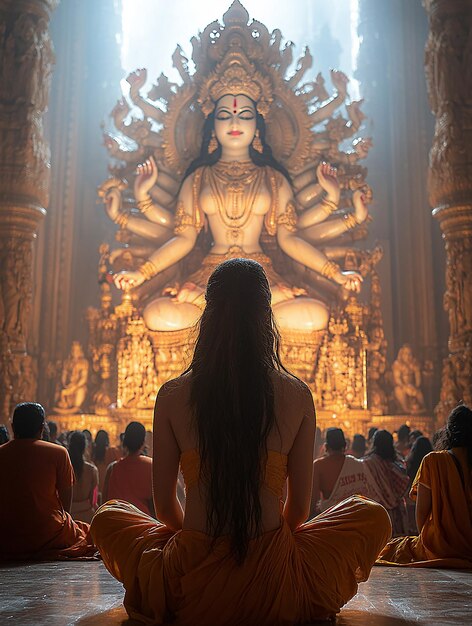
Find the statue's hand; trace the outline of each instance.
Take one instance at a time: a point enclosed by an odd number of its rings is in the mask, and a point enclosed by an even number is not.
[[[373,143],[371,138],[360,138],[353,141],[353,146],[357,155],[358,155],[359,159],[363,159],[367,157],[369,150],[373,147]]]
[[[362,223],[367,219],[368,215],[368,209],[366,203],[366,197],[364,193],[360,190],[356,190],[353,194],[353,204],[355,209],[354,213],[358,223]]]
[[[147,71],[144,67],[129,74],[126,79],[130,86],[130,95],[135,96],[139,95],[139,91],[145,83],[147,79]]]
[[[347,94],[347,85],[349,81],[348,77],[341,71],[332,69],[330,72],[331,77],[331,81],[338,93],[338,95],[345,97]]]
[[[142,164],[139,164],[136,170],[136,176],[134,184],[134,192],[135,196],[138,201],[147,199],[150,189],[156,184],[158,177],[158,171],[157,164],[152,156]]]
[[[316,173],[319,183],[328,196],[337,203],[339,201],[340,191],[340,186],[337,177],[337,169],[329,164],[323,161],[317,167]]]
[[[144,282],[145,278],[141,272],[137,271],[123,271],[114,275],[114,282],[116,286],[123,291],[127,291],[132,288],[136,287],[140,285]]]
[[[360,292],[363,279],[361,275],[357,272],[353,271],[343,271],[340,275],[336,282],[342,285],[346,290],[351,291],[358,293]]]
[[[110,219],[114,221],[116,220],[119,214],[121,205],[121,194],[120,190],[116,187],[112,187],[106,191],[103,199],[105,207],[106,212]]]

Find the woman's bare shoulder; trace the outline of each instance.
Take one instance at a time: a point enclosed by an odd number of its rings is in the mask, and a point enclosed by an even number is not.
[[[275,393],[279,392],[293,400],[298,399],[303,402],[308,401],[312,399],[312,394],[308,386],[306,383],[284,371],[274,370],[273,378]]]

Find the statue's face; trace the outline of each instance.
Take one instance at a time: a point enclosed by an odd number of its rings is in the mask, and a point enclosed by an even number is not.
[[[216,137],[220,144],[225,148],[248,148],[253,141],[256,129],[256,111],[252,102],[248,97],[241,95],[236,96],[230,95],[224,95],[217,103],[215,111],[215,131]]]

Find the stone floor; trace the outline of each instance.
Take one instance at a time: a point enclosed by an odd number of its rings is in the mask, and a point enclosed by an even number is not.
[[[111,577],[100,562],[42,563],[0,567],[0,626],[11,624],[18,626],[66,626],[70,625],[87,626],[131,626],[136,623],[128,620],[121,604],[123,595],[121,585]],[[472,571],[431,570],[386,568],[375,567],[369,581],[360,585],[358,594],[343,609],[337,619],[337,624],[341,626],[390,626],[423,625],[427,626],[472,625]]]

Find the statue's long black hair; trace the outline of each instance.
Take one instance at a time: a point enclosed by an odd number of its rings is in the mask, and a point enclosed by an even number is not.
[[[266,142],[266,127],[264,119],[261,114],[257,112],[256,103],[252,102],[256,111],[256,127],[259,131],[259,137],[261,141],[263,149],[262,153],[254,149],[252,145],[249,146],[249,154],[253,163],[258,166],[269,166],[278,171],[291,183],[291,178],[289,173],[285,167],[275,159],[272,153],[272,149]],[[206,119],[203,128],[203,137],[199,156],[190,163],[184,175],[183,180],[201,166],[211,166],[218,162],[221,157],[222,149],[220,143],[216,150],[210,154],[208,149],[214,128],[215,116],[214,110]]]
[[[187,371],[191,373],[191,386],[190,401],[200,457],[200,478],[207,491],[207,530],[215,539],[223,534],[229,534],[233,554],[240,564],[245,558],[250,539],[261,533],[260,487],[265,466],[267,437],[276,424],[272,375],[274,370],[285,370],[279,356],[280,337],[275,324],[271,307],[271,291],[263,267],[253,260],[238,258],[223,262],[215,269],[208,282],[206,293],[206,306],[201,317],[193,359]]]

